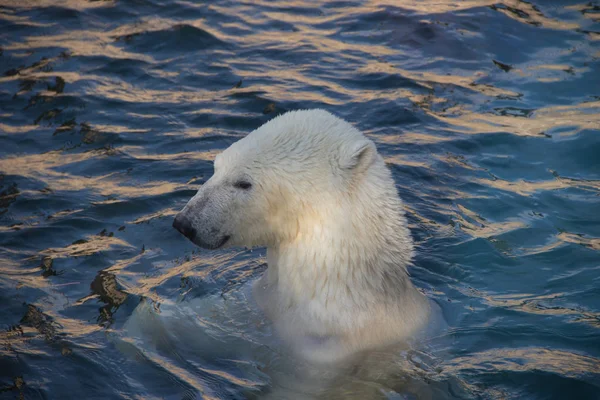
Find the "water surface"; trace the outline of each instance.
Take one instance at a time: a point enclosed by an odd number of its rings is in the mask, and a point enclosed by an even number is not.
[[[270,352],[260,357],[239,351],[225,358],[208,354],[174,352],[163,358],[124,351],[115,341],[140,302],[158,312],[162,304],[221,297],[238,303],[242,285],[264,270],[264,249],[209,252],[197,249],[170,227],[174,215],[212,173],[214,155],[286,109],[322,107],[353,123],[375,141],[390,167],[407,210],[418,253],[410,272],[417,286],[440,306],[449,328],[422,347],[400,354],[401,372],[392,380],[369,379],[353,383],[385,398],[600,399],[600,4],[596,1],[515,0],[299,1],[198,2],[188,1],[0,1],[0,367],[0,398],[180,398],[232,399],[269,391],[274,368]],[[203,332],[218,342],[222,331],[242,344],[263,328],[215,317]]]

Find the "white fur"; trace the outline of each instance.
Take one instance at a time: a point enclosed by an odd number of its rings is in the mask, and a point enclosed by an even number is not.
[[[280,334],[304,357],[317,361],[335,361],[360,351],[389,344],[407,338],[423,325],[429,312],[428,300],[411,284],[406,268],[413,254],[413,246],[400,199],[390,172],[372,142],[350,124],[323,110],[291,111],[273,119],[231,146],[215,159],[215,174],[200,189],[181,212],[182,217],[190,219],[200,242],[215,248],[224,237],[230,236],[227,246],[267,246],[268,269],[255,286],[254,294],[258,303],[272,321]],[[240,180],[251,182],[252,188],[245,190],[234,186]]]

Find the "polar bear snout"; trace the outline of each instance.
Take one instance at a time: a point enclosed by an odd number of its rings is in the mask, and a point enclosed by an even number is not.
[[[194,243],[197,231],[192,225],[191,220],[187,218],[179,212],[175,218],[173,223],[173,227],[191,241]]]
[[[224,235],[214,228],[209,228],[203,223],[198,229],[194,226],[198,221],[188,216],[188,214],[185,210],[176,215],[173,223],[173,227],[187,238],[193,243],[198,246],[207,249],[217,249],[223,247],[228,242],[231,237],[230,235]]]

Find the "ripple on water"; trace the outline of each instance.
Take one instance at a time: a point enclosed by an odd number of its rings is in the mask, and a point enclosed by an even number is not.
[[[273,384],[283,361],[271,348],[257,345],[265,327],[246,316],[226,314],[227,307],[246,303],[239,297],[245,284],[264,269],[264,251],[236,249],[210,253],[195,248],[171,229],[172,217],[210,176],[215,155],[279,113],[292,109],[323,107],[351,121],[376,142],[398,185],[418,248],[411,274],[417,285],[439,304],[450,328],[420,347],[398,356],[395,371],[370,370],[368,362],[323,396],[457,398],[597,398],[600,366],[598,272],[600,244],[599,202],[600,102],[598,5],[593,2],[487,0],[383,1],[201,3],[140,1],[133,3],[68,0],[60,2],[0,2],[0,252],[0,398],[64,397],[94,393],[101,398],[168,397],[244,398]],[[214,302],[214,312],[199,322],[193,342],[171,334],[171,347],[140,348],[138,342],[117,341],[139,304],[147,304],[150,317],[176,304],[187,305],[197,301]],[[190,346],[203,335],[211,337],[210,356]],[[283,375],[294,391],[292,375]]]

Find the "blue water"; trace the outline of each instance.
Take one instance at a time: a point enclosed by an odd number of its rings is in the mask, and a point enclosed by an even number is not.
[[[234,399],[269,393],[273,384],[270,352],[258,357],[234,352],[226,357],[189,352],[183,339],[162,358],[124,351],[118,344],[127,321],[140,303],[159,309],[161,304],[215,297],[236,299],[241,287],[264,270],[264,249],[208,252],[196,248],[170,227],[174,215],[212,173],[213,156],[252,130],[287,109],[322,107],[355,124],[374,140],[392,170],[400,194],[405,202],[418,253],[410,271],[416,285],[440,306],[449,328],[402,355],[394,379],[355,378],[343,399],[368,387],[374,398],[407,399],[600,399],[600,3],[594,1],[469,0],[220,2],[167,1],[0,1],[0,398]],[[242,321],[223,321],[216,316],[208,326],[243,343],[257,328]]]

